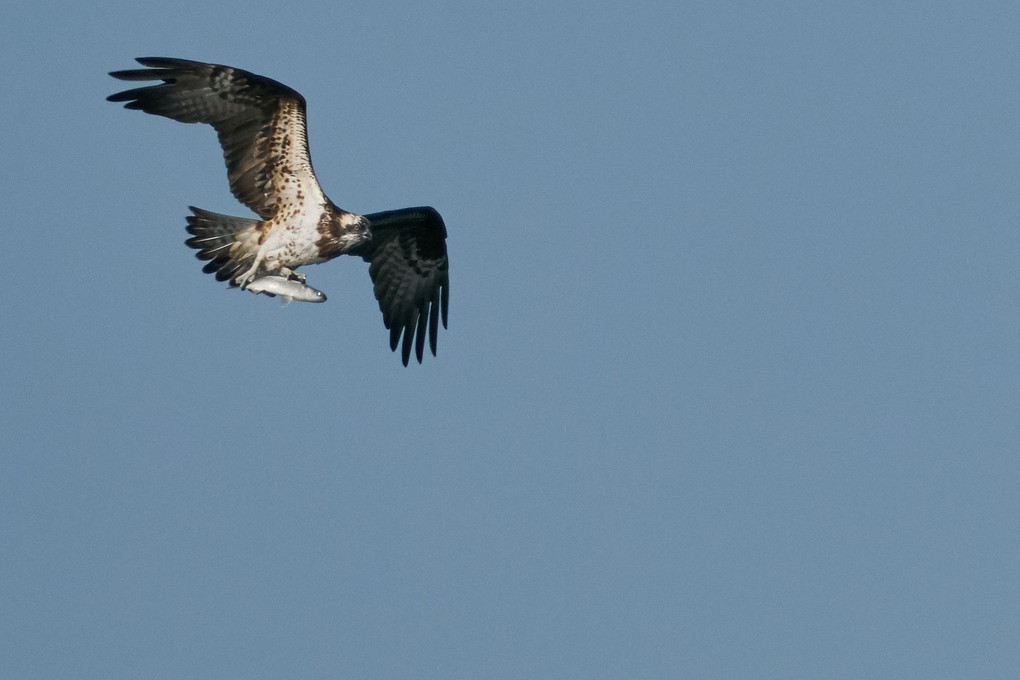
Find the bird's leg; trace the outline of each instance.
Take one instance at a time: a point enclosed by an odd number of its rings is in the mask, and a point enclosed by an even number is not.
[[[243,290],[256,278],[257,271],[263,260],[263,256],[260,252],[256,257],[252,266],[242,274],[234,278],[234,282]]]

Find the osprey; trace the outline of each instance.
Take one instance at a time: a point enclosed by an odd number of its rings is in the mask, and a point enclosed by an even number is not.
[[[187,219],[188,246],[196,249],[198,259],[208,261],[202,271],[243,290],[258,280],[251,292],[268,292],[260,281],[274,276],[295,282],[294,291],[305,283],[305,275],[296,271],[300,266],[321,263],[345,254],[358,256],[370,263],[369,272],[394,352],[402,340],[402,362],[407,366],[413,342],[419,364],[422,360],[426,330],[432,355],[436,354],[438,321],[447,327],[449,282],[445,224],[437,211],[427,206],[360,215],[340,209],[323,192],[312,168],[307,140],[305,100],[298,92],[274,80],[232,67],[178,59],[149,57],[136,60],[147,68],[111,72],[112,77],[128,81],[159,80],[163,83],[119,92],[106,98],[130,108],[187,123],[207,123],[216,130],[225,157],[231,193],[258,216],[260,220],[223,215],[193,207]]]

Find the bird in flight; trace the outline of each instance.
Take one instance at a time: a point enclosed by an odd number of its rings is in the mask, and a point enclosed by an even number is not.
[[[307,140],[305,99],[298,92],[274,80],[233,67],[172,58],[145,57],[136,59],[145,68],[110,72],[112,77],[126,81],[163,81],[110,95],[107,100],[138,110],[187,123],[206,123],[215,129],[225,157],[231,193],[260,219],[227,216],[190,206],[186,229],[192,236],[186,242],[206,264],[202,270],[231,285],[254,292],[288,291],[294,299],[322,302],[326,296],[305,284],[305,275],[296,271],[301,266],[325,262],[341,255],[359,256],[366,261],[393,351],[400,345],[403,364],[407,366],[413,345],[418,363],[422,361],[426,335],[433,356],[436,352],[439,319],[447,327],[449,279],[445,223],[433,207],[415,207],[361,215],[338,208],[322,191],[312,167]]]

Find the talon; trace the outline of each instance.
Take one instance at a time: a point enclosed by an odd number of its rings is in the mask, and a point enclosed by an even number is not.
[[[304,274],[291,270],[287,268],[281,268],[278,273],[289,280],[297,281],[303,284],[305,283],[306,277]]]

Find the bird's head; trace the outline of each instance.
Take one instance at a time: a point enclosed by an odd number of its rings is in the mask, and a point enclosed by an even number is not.
[[[348,251],[364,244],[372,239],[372,234],[369,221],[365,217],[351,213],[344,213],[334,220],[334,237],[343,251]]]

